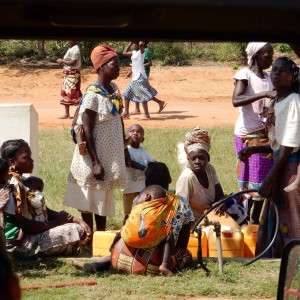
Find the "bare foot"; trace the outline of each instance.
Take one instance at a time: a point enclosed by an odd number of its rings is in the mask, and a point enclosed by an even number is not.
[[[294,191],[292,190],[300,189],[300,179],[299,181],[297,177],[296,180],[286,187],[285,186],[284,191],[289,192]]]
[[[71,263],[72,267],[73,266],[78,270],[83,271],[87,273],[93,274],[97,273],[97,270],[92,266],[94,265],[90,263],[86,263],[81,261],[73,260]]]
[[[69,119],[71,117],[69,115],[65,115],[61,117],[58,118],[61,119]]]
[[[159,103],[159,109],[157,113],[161,113],[166,106],[168,104],[164,101],[161,101],[160,105]]]
[[[168,276],[173,276],[173,274],[169,268],[164,264],[161,264],[159,267],[160,272],[164,275],[170,277]]]

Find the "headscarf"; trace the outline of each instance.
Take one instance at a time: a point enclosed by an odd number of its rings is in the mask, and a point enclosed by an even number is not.
[[[253,62],[253,56],[268,43],[266,42],[252,42],[248,43],[246,50],[247,55],[248,65],[250,65],[251,66]]]
[[[112,48],[106,45],[101,45],[103,46],[98,46],[94,48],[91,54],[91,59],[93,66],[96,71],[102,66],[109,61],[114,57],[117,57],[117,55],[116,51]]]
[[[184,146],[184,148],[187,154],[196,149],[200,149],[205,150],[209,155],[209,153],[211,146],[211,141],[207,131],[199,127],[195,127],[194,129],[186,134],[186,140]]]

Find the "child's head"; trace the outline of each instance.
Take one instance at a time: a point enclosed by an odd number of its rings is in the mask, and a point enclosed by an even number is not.
[[[28,144],[28,143],[21,139],[16,139],[14,140],[9,140],[4,142],[1,147],[1,152],[0,156],[4,159],[8,161],[10,166],[14,168],[14,170],[20,173],[20,174],[27,173],[31,173],[33,169],[34,165],[33,161],[32,156],[31,150]]]
[[[165,198],[166,196],[166,192],[161,186],[157,185],[151,185],[147,187],[140,193],[140,194],[138,198],[137,203],[138,204],[148,201],[155,200],[153,199]]]
[[[299,82],[298,78],[299,68],[295,63],[295,62],[287,57],[280,57],[273,62],[271,73],[271,78],[273,85],[277,91],[277,89],[284,89],[290,87],[291,87],[294,92],[299,93]]]
[[[145,171],[145,178],[146,176],[145,183],[146,187],[147,187],[151,185],[158,185],[162,187],[166,190],[168,190],[169,186],[169,185],[172,181],[169,170],[165,163],[161,162],[149,162]]]
[[[0,184],[4,184],[7,183],[9,176],[8,174],[9,170],[9,165],[7,161],[1,158],[0,159]]]
[[[135,148],[138,148],[140,144],[144,141],[144,130],[142,126],[138,124],[132,124],[128,129],[127,133],[128,135],[131,139],[130,145]]]
[[[23,181],[24,185],[30,189],[35,191],[39,191],[42,192],[44,187],[44,183],[42,179],[38,177],[32,176],[31,176],[27,178]]]

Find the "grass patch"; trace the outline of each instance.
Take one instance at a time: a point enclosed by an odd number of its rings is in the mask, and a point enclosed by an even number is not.
[[[260,261],[248,267],[243,267],[240,262],[228,262],[224,267],[224,276],[219,275],[217,262],[208,261],[208,268],[212,271],[208,278],[203,270],[199,269],[196,260],[194,267],[172,278],[167,278],[160,276],[127,276],[107,272],[96,275],[87,275],[77,271],[70,265],[70,260],[63,258],[52,258],[50,259],[37,259],[20,262],[15,261],[15,268],[20,277],[22,286],[88,281],[97,281],[97,286],[76,286],[54,289],[27,290],[23,292],[23,299],[70,299],[140,299],[179,299],[185,297],[199,296],[242,299],[275,297],[276,293],[279,269],[279,262]],[[69,130],[40,130],[39,135],[39,164],[40,176],[45,182],[45,190],[48,206],[56,210],[67,210],[74,214],[79,215],[78,211],[63,206],[63,199],[66,187],[67,177],[73,154],[74,146],[69,135]],[[144,146],[156,160],[165,162],[169,168],[173,179],[170,188],[175,189],[176,181],[181,172],[182,168],[177,161],[177,142],[183,142],[187,129],[145,129],[145,139]],[[237,190],[235,166],[236,161],[233,149],[233,128],[214,128],[208,129],[212,139],[211,160],[216,169],[225,193]],[[123,219],[122,196],[120,191],[115,191],[116,217],[108,219],[108,229],[120,228]]]

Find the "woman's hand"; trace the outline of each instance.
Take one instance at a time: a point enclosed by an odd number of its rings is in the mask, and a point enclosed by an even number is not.
[[[271,196],[272,192],[273,183],[273,179],[271,178],[266,177],[263,181],[263,182],[258,192],[260,196],[265,197],[266,197],[266,198]]]
[[[74,216],[73,219],[73,223],[76,223],[82,227],[88,237],[91,238],[92,236],[92,234],[91,229],[87,223],[80,218]]]
[[[251,156],[253,153],[253,148],[248,146],[243,149],[239,151],[238,156],[239,160],[243,162],[249,161],[248,160]]]
[[[97,163],[93,164],[93,171],[94,177],[98,180],[104,181],[105,171],[103,167],[102,167],[100,163]]]
[[[277,96],[277,92],[275,91],[267,91],[265,97],[268,98],[273,99]]]
[[[61,65],[63,64],[63,60],[61,59],[57,59],[57,63]]]

